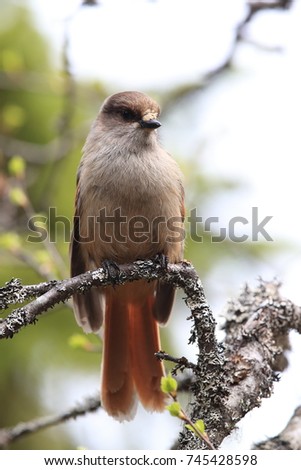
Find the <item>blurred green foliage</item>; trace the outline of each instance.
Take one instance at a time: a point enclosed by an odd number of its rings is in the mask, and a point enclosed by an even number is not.
[[[51,50],[46,40],[36,28],[31,12],[24,7],[5,2],[1,5],[0,24],[0,246],[0,286],[13,277],[21,278],[24,284],[36,283],[48,278],[62,277],[62,270],[58,269],[48,245],[27,243],[27,219],[34,214],[47,214],[49,206],[56,206],[59,214],[72,218],[76,170],[81,153],[81,146],[89,125],[89,117],[97,112],[95,106],[103,99],[102,86],[81,85],[70,113],[69,129],[64,129],[63,135],[61,122],[66,116],[66,76],[56,71],[51,62]],[[76,327],[71,308],[59,307],[54,311],[44,316],[37,325],[28,328],[10,340],[0,342],[0,428],[13,426],[22,421],[27,421],[46,414],[53,410],[55,404],[49,403],[49,409],[41,397],[40,391],[46,378],[58,366],[65,372],[79,367],[99,375],[99,355],[89,355],[81,350],[77,351],[69,345],[68,338],[80,330]],[[17,449],[63,449],[75,447],[62,425],[53,430],[49,430],[23,438],[11,447]],[[59,232],[57,248],[65,270],[63,274],[68,275],[68,243],[60,241]],[[99,344],[98,340],[93,337],[93,342]]]
[[[56,244],[28,243],[27,238],[29,234],[28,219],[36,215],[47,217],[49,207],[55,207],[58,215],[72,219],[75,187],[75,176],[83,143],[92,119],[106,93],[105,87],[97,83],[74,83],[71,75],[65,71],[58,73],[51,62],[52,51],[47,41],[38,30],[28,9],[9,2],[3,2],[0,18],[0,258],[1,267],[0,286],[13,277],[20,278],[25,285],[68,275],[68,243],[69,233],[64,233],[63,223],[47,227],[50,234],[55,235]],[[73,346],[78,331],[71,309],[63,306],[42,317],[36,325],[24,329],[12,340],[0,341],[0,429],[47,414],[49,410],[40,393],[47,376],[56,368],[67,371],[83,368],[98,376],[99,354],[87,354],[84,350]],[[201,205],[213,192],[229,190],[234,184],[226,181],[209,181],[196,170],[197,166],[193,159],[180,162],[188,182],[187,206]],[[202,277],[215,263],[220,263],[237,249],[230,240],[213,246],[209,241],[209,235],[204,234],[204,242],[201,246],[188,239],[186,249],[186,258],[191,260],[202,272]],[[74,448],[75,444],[61,426],[20,440],[11,448],[26,449],[59,449]],[[259,244],[255,246],[245,244],[239,247],[251,260],[267,248]],[[164,335],[165,349],[172,353],[175,347],[166,329]],[[92,343],[99,344],[93,336]],[[71,345],[67,340],[72,336]]]

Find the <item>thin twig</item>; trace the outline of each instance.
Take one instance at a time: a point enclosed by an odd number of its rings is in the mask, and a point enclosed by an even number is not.
[[[173,369],[172,373],[174,373],[178,370],[190,369],[195,370],[197,367],[197,365],[189,361],[188,360],[188,359],[183,356],[179,358],[174,357],[163,351],[160,351],[154,354],[160,360],[169,361],[174,363],[178,365]]]
[[[205,90],[210,85],[225,72],[231,69],[234,62],[236,52],[240,42],[245,41],[245,32],[246,28],[254,18],[258,12],[272,10],[287,10],[292,6],[293,0],[274,0],[269,1],[246,1],[246,14],[238,24],[235,29],[232,43],[230,46],[228,51],[222,61],[213,68],[202,75],[198,81],[179,87],[162,97],[161,102],[165,112],[181,99],[197,91]],[[273,48],[273,52],[280,52],[282,48],[278,47],[277,49]]]
[[[56,415],[36,419],[22,423],[10,428],[4,428],[0,430],[0,449],[8,448],[7,446],[21,437],[26,436],[24,435],[35,433],[43,429],[49,428],[49,427],[63,423],[71,419],[75,419],[80,416],[84,416],[88,413],[93,412],[100,408],[101,404],[98,396],[85,399],[83,403],[76,405],[67,411]]]

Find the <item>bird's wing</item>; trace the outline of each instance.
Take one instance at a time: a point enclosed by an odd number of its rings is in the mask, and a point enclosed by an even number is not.
[[[77,293],[73,294],[73,302],[75,317],[78,324],[83,328],[85,332],[98,331],[102,325],[105,305],[103,290],[97,287],[92,287],[90,290],[82,294]],[[76,201],[76,207],[73,230],[71,237],[70,251],[71,259],[71,276],[73,277],[83,273],[93,268],[85,255],[85,243],[81,241],[80,235],[79,214],[79,205],[80,201],[79,194],[79,190],[77,190]]]

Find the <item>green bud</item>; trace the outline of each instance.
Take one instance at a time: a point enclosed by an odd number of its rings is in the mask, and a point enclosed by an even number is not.
[[[26,195],[22,189],[23,188],[17,187],[10,189],[9,196],[11,201],[14,205],[22,207],[26,207],[27,203],[28,205],[28,200]]]
[[[170,374],[166,377],[162,377],[161,380],[161,390],[163,393],[175,395],[177,390],[178,385],[176,380]]]
[[[10,159],[8,163],[8,170],[10,175],[16,177],[20,179],[24,178],[26,166],[26,163],[23,157],[19,156],[20,155],[16,155],[11,158]]]
[[[167,406],[166,405],[166,409],[170,412],[171,416],[177,417],[181,418],[182,414],[180,403],[176,402],[175,402],[171,404]]]

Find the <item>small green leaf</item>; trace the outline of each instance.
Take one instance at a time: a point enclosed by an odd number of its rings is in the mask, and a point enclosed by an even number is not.
[[[17,105],[13,104],[8,104],[3,107],[2,112],[2,118],[5,125],[9,130],[11,130],[19,128],[23,125],[26,119],[26,115],[25,110],[21,107]]]
[[[79,334],[75,334],[71,336],[68,341],[69,346],[75,349],[86,349],[87,346],[90,342],[85,335]]]
[[[13,204],[17,206],[26,207],[28,203],[28,200],[26,195],[23,190],[19,187],[15,187],[10,190],[9,195],[10,199]]]
[[[175,393],[177,390],[178,385],[176,380],[170,374],[166,377],[162,377],[161,380],[161,390],[163,393],[175,395]]]
[[[186,424],[185,427],[190,430],[190,431],[194,433],[195,431],[193,427],[189,424]]]
[[[20,250],[21,246],[21,241],[20,236],[13,232],[7,232],[5,233],[0,234],[0,247],[8,250],[12,252],[15,252]]]
[[[9,160],[8,165],[8,170],[10,175],[21,179],[25,176],[26,163],[23,157],[19,156],[20,155],[15,155]]]
[[[70,337],[68,342],[70,347],[74,348],[75,349],[80,349],[89,352],[99,352],[99,345],[97,345],[91,342],[87,336],[82,334],[75,334]]]
[[[173,403],[165,407],[170,413],[173,416],[177,417],[181,417],[182,413],[180,403],[176,402]]]
[[[204,434],[205,432],[205,426],[204,421],[200,419],[201,420],[197,420],[194,424],[194,426],[198,429],[201,434]]]
[[[200,436],[206,437],[207,435],[205,431],[205,425],[203,420],[197,420],[193,425],[187,424],[184,426],[192,432],[197,435],[202,435]]]

